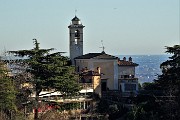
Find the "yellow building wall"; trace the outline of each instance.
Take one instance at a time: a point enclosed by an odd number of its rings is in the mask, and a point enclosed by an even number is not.
[[[101,73],[103,73],[102,77],[101,75],[102,80],[104,77],[106,79],[107,77],[107,87],[109,90],[113,90],[114,88],[114,61],[102,61],[98,62],[93,62],[93,65],[95,69],[98,67],[100,67],[101,71]]]
[[[94,76],[93,79],[93,86],[94,92],[100,96],[101,98],[101,80],[100,76]]]
[[[90,59],[88,60],[84,59],[86,60],[81,59],[81,60],[79,59],[77,60],[76,61],[76,67],[80,66],[79,67],[79,71],[83,70],[82,69],[87,67],[87,69],[95,71],[97,70],[97,67],[101,67],[100,68],[101,73],[103,73],[103,75],[101,75],[101,79],[107,79],[107,89],[112,90],[114,89],[114,72],[115,74],[114,67],[114,62],[116,61],[112,60],[102,60]]]

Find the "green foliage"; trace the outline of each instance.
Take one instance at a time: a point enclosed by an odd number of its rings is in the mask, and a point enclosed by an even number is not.
[[[127,119],[130,120],[157,120],[157,119],[159,120],[159,118],[162,113],[161,107],[161,103],[159,101],[155,101],[157,100],[154,95],[149,94],[151,95],[144,95],[140,94],[140,96],[139,94],[134,102],[135,103],[133,108],[127,115]]]
[[[131,112],[129,112],[128,117],[127,119],[130,120],[147,120],[146,117],[146,113],[143,108],[144,107],[138,106],[134,106]]]
[[[108,113],[109,103],[107,100],[101,99],[98,103],[96,108],[96,112],[99,113]]]
[[[138,96],[137,97],[135,102],[136,106],[134,108],[130,113],[129,111],[128,119],[131,120],[179,120],[180,118],[180,91],[180,45],[176,45],[172,47],[166,47],[167,51],[165,52],[168,53],[173,54],[169,59],[161,64],[160,67],[162,70],[162,75],[158,75],[158,80],[156,80],[152,83],[144,83],[143,86],[143,90],[145,91],[140,91]]]
[[[126,114],[128,110],[119,103],[115,103],[105,99],[99,99],[101,100],[97,103],[96,112],[97,113],[98,113],[106,115],[108,114],[109,116],[109,120],[112,120],[117,119],[121,117]]]
[[[42,89],[54,89],[61,92],[66,95],[72,95],[76,94],[79,90],[80,88],[77,82],[77,78],[75,76],[74,71],[74,67],[70,66],[69,58],[67,57],[61,56],[62,52],[51,53],[52,50],[54,50],[54,48],[46,49],[40,49],[39,44],[35,38],[34,40],[33,38],[35,47],[33,49],[29,50],[10,51],[8,52],[13,53],[17,55],[18,56],[25,56],[29,58],[27,61],[29,68],[28,67],[27,71],[34,75],[34,80],[32,81],[36,89],[37,94],[39,94],[40,93]]]
[[[170,94],[173,95],[179,95],[180,91],[180,45],[176,45],[172,47],[166,47],[167,49],[166,53],[174,54],[170,57],[168,58],[171,60],[168,60],[162,63],[160,67],[161,67],[162,71],[163,74],[158,77],[160,78],[156,81],[159,86],[159,88],[164,89],[166,93],[170,95]]]
[[[15,103],[16,98],[15,94],[16,96],[16,92],[14,88],[13,81],[8,75],[8,71],[4,63],[2,62],[0,62],[0,109],[1,113],[3,112],[5,114],[9,115],[13,112],[16,112],[17,110]]]
[[[175,45],[172,47],[166,47],[167,51],[165,52],[168,53],[172,54],[172,55],[167,61],[163,62],[160,66],[162,70],[162,75],[159,76],[158,80],[155,81],[157,85],[160,89],[164,91],[164,92],[167,97],[165,100],[163,100],[165,104],[163,106],[163,110],[165,114],[162,116],[167,119],[180,119],[180,83],[180,45]]]
[[[157,90],[158,89],[156,83],[152,82],[153,83],[146,82],[142,84],[142,88],[145,90]]]
[[[72,96],[78,93],[80,89],[80,87],[77,81],[78,81],[75,74],[74,73],[74,67],[70,66],[70,61],[68,57],[61,56],[62,52],[57,52],[53,53],[54,48],[46,49],[40,49],[38,41],[36,39],[32,39],[34,40],[34,48],[30,50],[22,50],[14,51],[10,51],[8,52],[13,53],[17,56],[23,57],[27,57],[26,63],[28,64],[28,67],[26,72],[33,74],[32,75],[31,83],[33,84],[35,91],[36,96],[35,101],[35,119],[39,118],[38,117],[38,111],[37,113],[38,104],[38,97],[40,93],[43,89],[53,89],[53,90],[61,92],[61,94],[65,95]]]
[[[56,106],[57,110],[61,112],[65,110],[67,110],[78,109],[80,105],[80,103],[63,103],[65,104],[60,103],[62,104],[57,104]]]
[[[16,108],[14,103],[15,99],[15,93],[13,85],[12,80],[11,80],[8,78],[3,78],[1,79],[0,80],[0,103],[1,109],[15,110]]]

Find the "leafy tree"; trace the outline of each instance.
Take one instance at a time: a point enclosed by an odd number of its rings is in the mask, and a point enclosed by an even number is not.
[[[160,75],[158,80],[156,81],[159,86],[159,88],[164,89],[167,94],[172,95],[180,95],[180,45],[176,45],[172,47],[166,47],[167,49],[166,53],[174,54],[170,57],[170,60],[168,60],[162,63],[160,66],[162,70],[162,75]]]
[[[16,97],[16,103],[18,111],[20,111],[24,113],[24,116],[25,116],[24,110],[25,108],[27,112],[33,111],[32,110],[32,101],[31,103],[29,97],[33,92],[32,86],[33,87],[32,85],[31,87],[31,81],[30,81],[32,77],[31,76],[30,74],[25,71],[22,72],[17,74],[13,77],[14,81],[14,85],[16,89],[17,92]]]
[[[160,67],[162,70],[162,75],[158,75],[158,80],[156,80],[152,83],[144,83],[143,86],[144,91],[140,91],[139,93],[140,93],[137,97],[135,103],[137,108],[130,112],[130,116],[134,115],[133,116],[133,118],[141,119],[154,120],[176,120],[180,119],[180,70],[180,45],[176,45],[172,47],[166,47],[167,51],[165,52],[168,53],[173,54],[169,59],[161,64]],[[146,118],[138,118],[145,116],[146,116]],[[137,114],[132,114],[135,113]]]
[[[8,70],[5,64],[1,61],[0,62],[0,106],[1,114],[4,113],[11,117],[12,117],[11,115],[12,113],[17,111],[17,109],[15,103],[16,98],[15,94],[16,94],[13,84],[13,81],[9,76]]]
[[[180,83],[180,45],[175,45],[172,47],[166,47],[167,50],[166,53],[174,54],[170,57],[168,58],[171,60],[168,60],[162,63],[160,66],[162,70],[162,75],[159,76],[158,80],[155,81],[159,89],[163,90],[166,96],[166,98],[164,101],[164,106],[163,110],[165,110],[164,118],[167,119],[180,119]]]
[[[95,109],[96,114],[97,113],[99,113],[107,117],[106,115],[108,115],[108,119],[111,120],[117,119],[122,117],[127,113],[128,109],[126,108],[120,103],[113,101],[102,98],[98,101],[96,108]]]
[[[146,116],[146,112],[144,111],[143,106],[142,108],[139,104],[139,106],[134,106],[131,112],[130,111],[127,119],[130,120],[147,120],[145,116]]]
[[[161,106],[161,102],[155,101],[157,100],[152,94],[151,96],[152,92],[151,94],[140,94],[135,98],[137,99],[132,102],[134,102],[134,106],[133,106],[132,110],[129,111],[127,115],[127,119],[130,120],[160,120],[160,117],[162,113]]]
[[[154,82],[150,83],[151,82],[146,82],[142,84],[142,85],[143,90],[154,90],[156,88],[156,84]]]
[[[38,117],[38,110],[37,112],[38,104],[38,97],[40,93],[43,89],[54,89],[55,91],[59,91],[64,95],[70,95],[70,96],[74,95],[78,92],[80,88],[77,82],[77,80],[74,73],[74,67],[70,66],[69,58],[67,57],[61,56],[62,52],[58,52],[52,53],[51,51],[55,50],[53,49],[55,48],[45,49],[40,49],[38,41],[36,39],[32,39],[34,40],[34,48],[30,50],[22,50],[14,51],[10,51],[8,52],[13,53],[18,56],[24,57],[24,56],[28,57],[27,62],[29,67],[27,68],[27,72],[31,73],[33,76],[33,80],[31,81],[35,88],[36,97],[35,118],[36,120]]]

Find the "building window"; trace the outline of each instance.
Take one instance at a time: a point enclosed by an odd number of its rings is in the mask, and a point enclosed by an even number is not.
[[[77,46],[77,41],[78,41],[75,37],[75,41],[74,41]]]
[[[124,78],[129,78],[129,75],[124,75]]]
[[[135,78],[133,77],[135,76],[130,74],[129,77],[131,78]]]
[[[125,91],[135,91],[136,89],[136,84],[125,84]]]
[[[80,37],[80,32],[81,31],[77,30],[75,32],[75,37]]]
[[[121,75],[121,78],[126,78],[124,79],[130,78],[134,78],[134,75]]]

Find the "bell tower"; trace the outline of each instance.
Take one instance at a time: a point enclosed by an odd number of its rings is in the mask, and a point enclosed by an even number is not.
[[[83,26],[80,20],[76,15],[71,21],[72,21],[70,25],[68,26],[69,30],[69,44],[70,54],[70,58],[73,66],[75,63],[74,58],[79,56],[83,55],[83,28],[86,26]]]

